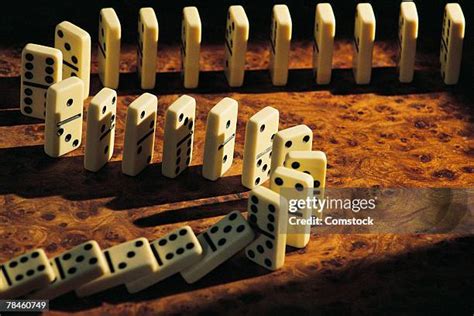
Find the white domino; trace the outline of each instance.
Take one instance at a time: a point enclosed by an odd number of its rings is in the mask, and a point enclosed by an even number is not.
[[[53,281],[55,276],[53,270],[43,249],[35,249],[12,259],[0,265],[0,299],[12,299],[23,296],[33,291],[46,286],[52,281]]]
[[[408,83],[412,82],[414,74],[416,50],[418,34],[418,15],[416,5],[414,2],[402,2],[400,6],[400,10],[398,30],[398,60],[397,67],[399,75],[399,81],[403,83]]]
[[[312,197],[313,185],[314,180],[309,174],[284,167],[277,167],[271,176],[270,189],[286,198],[290,203],[290,200],[305,200]],[[301,208],[294,212],[289,212],[289,217],[287,229],[287,245],[288,245],[298,248],[304,248],[308,243],[310,239],[310,235],[311,225],[298,223],[298,219],[309,220],[312,214],[311,208]],[[297,223],[296,225],[290,225],[290,223]]]
[[[206,275],[218,266],[229,259],[239,251],[249,244],[254,238],[255,234],[243,216],[237,210],[230,213],[217,223],[212,226],[206,231],[202,233],[197,237],[203,249],[202,259],[198,262],[180,273],[187,283],[194,283]]]
[[[121,26],[117,15],[113,8],[104,8],[100,10],[99,21],[98,48],[98,71],[101,82],[106,87],[117,89],[119,83],[120,61],[121,39]]]
[[[155,135],[155,129],[158,101],[156,96],[148,93],[144,93],[129,105],[127,112],[127,119],[126,124],[122,163],[122,172],[127,175],[134,176],[141,172],[153,159]]]
[[[313,70],[317,84],[329,84],[331,80],[334,44],[335,33],[336,29],[336,20],[331,5],[328,3],[319,3],[316,7],[315,18],[313,44]]]
[[[84,88],[83,81],[77,77],[71,77],[53,85],[48,89],[47,96],[47,107],[45,125],[45,142],[44,147],[45,153],[52,157],[59,157],[78,148],[81,143],[82,135],[83,113],[83,98]]]
[[[275,136],[278,131],[279,123],[279,112],[274,108],[267,106],[251,117],[247,123],[245,137],[243,164],[242,177],[242,185],[250,189],[262,184],[269,178],[271,169],[271,162],[273,141]]]
[[[22,51],[22,58],[20,107],[21,113],[24,115],[36,118],[44,119],[46,115],[46,103],[47,89],[53,84],[62,80],[62,63],[63,57],[61,51],[57,49],[40,45],[32,44],[27,44]]]
[[[200,62],[200,55],[201,37],[202,29],[200,17],[197,7],[185,7],[183,10],[183,15],[181,35],[181,59],[183,79],[185,88],[196,88],[199,82]]]
[[[87,283],[103,275],[108,269],[105,259],[99,246],[96,241],[88,241],[69,250],[51,259],[50,263],[54,271],[55,277],[51,284],[33,293],[29,298],[34,299],[53,299],[74,290],[82,285]]]
[[[103,252],[108,269],[106,271],[104,275],[80,287],[76,290],[76,294],[80,297],[88,296],[114,287],[122,284],[126,284],[153,272],[157,270],[158,265],[150,246],[149,241],[145,238],[139,238],[134,240],[123,243],[107,249]]]
[[[445,7],[440,51],[441,73],[443,80],[446,85],[453,85],[458,82],[460,73],[462,57],[463,43],[465,32],[465,20],[462,9],[458,3],[448,3]]]
[[[376,26],[376,22],[374,13],[371,4],[367,3],[359,3],[356,8],[354,31],[353,50],[353,57],[352,64],[355,80],[357,84],[369,84],[371,79],[373,50],[375,38]]]
[[[155,87],[156,75],[156,66],[159,31],[158,21],[153,8],[141,8],[139,12],[138,25],[137,54],[137,69],[142,89],[152,89]]]
[[[91,50],[91,37],[87,32],[70,22],[64,21],[57,25],[55,31],[55,48],[61,50],[63,55],[63,62],[62,75],[63,79],[75,76],[79,77],[84,82],[84,89],[83,98],[85,99],[89,96],[90,78]]]
[[[245,66],[245,58],[249,33],[249,22],[244,9],[242,6],[235,5],[228,8],[225,36],[225,59],[224,72],[230,87],[238,87],[242,86],[244,80]]]
[[[283,86],[287,84],[288,76],[289,54],[292,35],[292,22],[290,13],[288,7],[285,5],[274,5],[272,12],[271,32],[270,43],[271,47],[269,68],[273,85],[278,86]]]
[[[202,248],[197,238],[192,230],[189,226],[184,226],[152,242],[150,245],[158,264],[158,270],[150,274],[126,284],[127,290],[131,293],[135,293],[145,289],[165,279],[170,276],[180,272],[186,268],[192,266],[201,260],[202,252]]]
[[[283,166],[286,155],[288,152],[296,150],[301,151],[309,151],[312,149],[312,145],[313,135],[311,130],[308,126],[304,125],[299,125],[279,131],[276,135],[273,142],[272,153],[271,167],[272,173],[278,166]]]
[[[116,117],[117,94],[114,90],[107,88],[103,88],[91,101],[87,114],[87,130],[84,161],[84,168],[90,171],[95,172],[102,168],[112,157],[114,148]]]
[[[231,98],[226,97],[214,106],[210,111],[207,118],[206,134],[204,152],[203,166],[202,173],[205,178],[214,181],[221,177],[231,166],[233,161],[235,141],[238,110],[238,102]]]
[[[286,231],[288,223],[288,202],[278,194],[267,188],[260,186],[253,189],[250,194],[248,201],[248,219],[251,224],[259,235],[245,250],[247,257],[258,264],[270,270],[275,270],[282,267],[285,260],[286,238],[287,238]]]
[[[175,178],[189,166],[192,160],[195,115],[196,103],[195,99],[187,95],[183,95],[174,102],[167,110],[165,116],[165,125],[163,145],[162,174],[167,177],[171,178]]]

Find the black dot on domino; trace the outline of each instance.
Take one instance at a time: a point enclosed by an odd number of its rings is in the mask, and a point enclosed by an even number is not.
[[[37,258],[39,256],[39,252],[36,251],[32,253],[31,256],[33,258]]]
[[[32,61],[34,58],[35,57],[31,54],[29,53],[25,55],[25,57],[28,61]]]
[[[245,230],[245,226],[243,225],[239,225],[236,230],[239,234],[240,233],[244,231]]]
[[[170,260],[174,257],[173,253],[169,253],[164,257],[168,260]]]
[[[45,80],[47,83],[52,83],[54,81],[52,77],[51,76],[47,76],[46,75]]]
[[[34,67],[32,63],[27,63],[26,62],[25,67],[27,70],[32,70]]]
[[[55,64],[54,63],[54,59],[49,57],[46,59],[46,64],[51,65]]]
[[[74,146],[72,147],[77,147],[79,145],[79,141],[80,140],[76,139],[74,140],[72,145]]]
[[[71,48],[70,44],[69,43],[65,43],[64,48],[65,46],[65,49],[69,51]]]
[[[291,165],[292,168],[294,169],[298,169],[300,167],[300,163],[296,162],[293,162]]]
[[[274,182],[276,182],[274,183],[280,186],[283,185],[284,182],[283,179],[280,178],[280,177],[276,177],[278,178],[275,178]]]
[[[184,248],[181,248],[181,247],[177,249],[176,254],[179,255],[183,254],[184,252]]]
[[[94,257],[89,260],[89,264],[93,265],[97,263],[98,261],[98,259]]]
[[[266,245],[268,249],[272,249],[273,248],[273,244],[272,241],[268,240],[266,241]]]
[[[265,129],[265,124],[263,124],[262,126],[261,124],[260,131],[261,132],[263,132]]]
[[[42,264],[38,266],[37,269],[39,272],[46,270],[45,269],[45,265]]]
[[[33,93],[33,92],[30,88],[26,88],[24,91],[24,92],[27,96],[31,96]]]
[[[302,184],[298,183],[296,184],[295,185],[295,189],[300,192],[303,191],[304,188]]]
[[[136,240],[135,247],[139,247],[138,248],[143,246],[144,244],[142,240],[138,240],[137,242]]]
[[[194,248],[194,243],[190,242],[191,243],[187,243],[186,246],[186,247],[188,250]]]
[[[115,95],[112,100],[112,104],[115,104],[116,100],[116,99]]]
[[[71,97],[70,99],[68,99],[67,103],[66,103],[68,107],[72,106],[72,105],[74,101]]]
[[[231,122],[229,119],[226,124],[226,128],[229,128],[231,124]]]
[[[274,222],[275,220],[275,219],[274,215],[270,214],[267,216],[267,217],[270,222]]]
[[[259,202],[258,197],[254,195],[251,197],[251,201],[256,204],[260,203]]]
[[[33,74],[31,72],[27,72],[26,71],[25,76],[27,79],[32,79],[33,78]]]
[[[85,257],[83,255],[79,255],[76,259],[76,262],[79,263],[83,261],[84,261]]]
[[[268,205],[268,210],[272,213],[276,212],[275,211],[275,206],[271,204]]]
[[[272,142],[276,134],[272,134],[271,138]]]
[[[256,248],[259,253],[263,253],[264,251],[264,250],[263,246],[259,245],[256,247]]]
[[[159,246],[165,246],[167,244],[167,240],[166,239],[162,239],[158,242]]]
[[[29,269],[26,273],[27,276],[32,276],[33,275],[35,271],[33,269]]]
[[[28,105],[31,105],[33,101],[32,100],[31,98],[27,97],[25,98],[24,99],[24,103]]]
[[[172,241],[176,240],[177,239],[177,235],[176,234],[172,234],[169,236],[169,240]]]
[[[69,273],[67,274],[73,274],[78,270],[74,267],[70,267],[72,268],[69,268],[67,272]]]
[[[130,258],[131,258],[135,257],[136,253],[134,251],[130,251],[127,253],[127,257]]]
[[[193,126],[193,121],[191,120],[188,125],[188,129],[192,130]]]
[[[15,279],[17,281],[21,281],[23,279],[23,275],[20,274],[16,276]]]
[[[143,118],[145,115],[145,111],[142,111],[140,115],[140,118]]]
[[[62,31],[60,30],[58,30],[57,35],[61,38],[63,38],[64,35]]]
[[[258,210],[257,206],[253,204],[253,205],[250,206],[250,208],[251,212],[256,213],[258,212]],[[258,204],[258,199],[257,202]]]
[[[213,235],[215,233],[219,230],[218,226],[213,226],[215,227],[212,227],[210,231]]]
[[[248,250],[247,254],[248,254],[249,257],[253,259],[254,257],[255,259],[255,254],[253,250]]]
[[[305,137],[304,135],[303,142],[306,143],[310,140],[310,136],[309,135],[306,135]]]
[[[226,239],[225,238],[221,238],[220,240],[219,238],[218,244],[219,246],[223,246],[226,242]]]
[[[124,269],[128,266],[127,265],[125,262],[121,262],[121,264],[120,262],[118,266],[119,268],[120,269]]]
[[[78,62],[78,60],[76,56],[72,56],[71,59],[74,64],[77,64]]]
[[[149,128],[153,128],[155,123],[153,119],[150,123]]]
[[[257,222],[257,218],[255,214],[251,214],[249,217],[249,221],[253,223],[256,223]]]
[[[257,167],[260,167],[263,162],[262,159],[259,159],[257,162]]]
[[[285,147],[290,148],[292,145],[292,141],[288,141],[285,143]]]
[[[227,155],[225,155],[223,159],[223,163],[226,163],[227,159]]]
[[[270,259],[266,258],[268,259],[264,259],[266,260],[264,261],[266,266],[271,267],[272,263]]]
[[[273,232],[274,230],[274,225],[273,224],[269,224],[268,223],[267,228],[270,232]]]
[[[233,221],[234,220],[237,218],[237,213],[233,213],[229,216],[229,220]]]
[[[181,113],[178,118],[178,121],[181,122],[183,120],[184,116],[182,113]]]
[[[179,231],[179,235],[182,236],[186,235],[187,234],[187,230],[186,229],[182,229]]]
[[[25,256],[21,258],[20,261],[22,263],[24,263],[28,261],[28,257],[26,256]]]
[[[32,112],[32,108],[28,106],[25,106],[24,108],[24,112],[28,114],[31,114]]]
[[[48,74],[52,74],[54,73],[54,69],[51,67],[49,66],[45,68],[45,72]]]
[[[228,225],[223,229],[224,233],[228,233],[232,230],[232,226]]]
[[[260,177],[257,177],[255,181],[255,185],[258,185],[260,182]]]
[[[316,188],[320,187],[320,182],[318,180],[314,180],[314,188]]]

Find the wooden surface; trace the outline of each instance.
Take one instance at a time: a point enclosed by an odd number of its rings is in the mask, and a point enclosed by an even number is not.
[[[249,44],[245,86],[238,89],[228,89],[222,72],[223,46],[204,46],[202,52],[200,89],[183,90],[179,71],[179,52],[177,47],[160,45],[156,94],[159,98],[155,154],[152,165],[135,178],[122,175],[120,165],[127,105],[140,94],[135,72],[135,47],[123,47],[114,157],[107,167],[95,174],[83,170],[83,147],[59,159],[48,158],[43,152],[44,123],[22,116],[19,110],[19,73],[21,48],[2,48],[0,54],[0,263],[33,247],[43,247],[51,257],[89,239],[96,239],[103,248],[141,236],[154,239],[181,225],[188,224],[198,233],[232,210],[245,211],[247,190],[240,185],[245,125],[249,117],[265,106],[271,105],[280,111],[280,129],[304,123],[314,132],[314,149],[326,151],[328,159],[327,186],[333,187],[474,187],[474,155],[472,103],[472,81],[448,89],[441,82],[435,53],[419,51],[416,80],[410,85],[398,84],[395,72],[395,44],[378,42],[375,49],[372,85],[359,87],[354,84],[351,69],[351,44],[340,40],[336,45],[333,78],[331,85],[318,87],[313,83],[311,71],[311,42],[295,43],[292,47],[290,79],[286,87],[272,88],[267,69],[268,59],[267,46],[260,43]],[[50,315],[74,312],[101,315],[110,313],[133,314],[225,313],[298,314],[383,312],[388,313],[434,313],[461,312],[472,315],[474,282],[473,263],[474,235],[396,235],[390,234],[354,235],[315,235],[307,248],[302,250],[288,249],[285,267],[273,274],[251,263],[241,254],[228,261],[195,285],[188,285],[177,275],[139,294],[130,295],[121,287],[81,300],[70,294],[52,302]],[[164,111],[177,97],[186,92],[197,99],[196,131],[192,167],[174,181],[160,175]],[[214,183],[200,177],[204,144],[205,122],[208,111],[225,95],[239,100],[239,117],[234,164],[226,176]],[[100,89],[94,52],[91,96]],[[90,98],[85,103],[86,112]]]

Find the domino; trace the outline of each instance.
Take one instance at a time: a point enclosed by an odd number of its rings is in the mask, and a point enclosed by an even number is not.
[[[465,19],[460,5],[456,3],[448,3],[445,7],[440,51],[441,73],[443,81],[447,85],[456,85],[459,79],[462,57],[463,42],[465,33]]]
[[[269,178],[271,169],[271,162],[273,141],[279,127],[279,111],[269,106],[268,106],[251,117],[247,123],[246,127],[244,149],[242,177],[242,185],[250,189],[262,184]]]
[[[165,127],[163,145],[162,174],[167,177],[174,178],[186,169],[190,164],[192,160],[195,114],[196,103],[195,99],[187,95],[184,95],[179,98],[167,109],[165,117]]]
[[[106,87],[114,89],[118,88],[119,81],[120,61],[121,39],[121,27],[120,22],[113,8],[104,8],[100,10],[99,21],[98,48],[98,71],[101,82]]]
[[[147,165],[151,163],[153,157],[155,136],[155,128],[158,102],[156,96],[148,93],[144,93],[129,105],[127,112],[127,116],[122,163],[122,173],[130,176],[134,176],[141,172]]]
[[[286,85],[288,78],[289,55],[292,35],[292,22],[290,13],[286,5],[273,5],[272,16],[270,40],[271,49],[270,54],[270,60],[269,65],[270,73],[273,85],[278,86],[282,86]]]
[[[356,8],[354,32],[353,53],[353,58],[352,63],[355,80],[357,84],[369,84],[371,79],[373,49],[375,38],[376,22],[373,10],[371,4],[367,3],[359,3]]]
[[[197,87],[199,82],[200,62],[200,51],[202,27],[199,13],[197,7],[185,7],[183,10],[181,37],[181,59],[184,87],[189,89]]]
[[[107,88],[103,88],[91,101],[87,114],[87,130],[84,163],[84,169],[95,172],[101,169],[112,157],[114,149],[116,118],[117,94],[114,90]]]
[[[270,270],[276,270],[280,268],[284,265],[286,244],[286,231],[288,223],[288,202],[278,194],[267,188],[259,186],[251,191],[248,201],[248,206],[249,222],[259,235],[256,240],[246,247],[245,252],[247,257],[252,261]]]
[[[187,283],[192,284],[199,280],[213,270],[218,266],[229,259],[246,246],[254,239],[255,235],[253,231],[246,220],[237,210],[230,213],[221,220],[209,228],[208,230],[197,236],[197,238],[201,245],[203,250],[202,259],[195,264],[182,271],[181,275]]]
[[[313,71],[315,78],[317,84],[329,84],[331,80],[335,33],[336,29],[336,23],[334,13],[330,4],[328,3],[320,3],[316,6],[313,43]]]
[[[62,78],[65,79],[76,76],[83,80],[84,86],[83,99],[85,99],[89,96],[90,78],[91,50],[91,37],[87,32],[70,22],[64,21],[57,25],[55,31],[55,48],[61,50],[63,57]]]
[[[103,275],[107,270],[107,264],[99,246],[96,241],[88,241],[69,250],[51,259],[50,264],[54,271],[55,277],[51,284],[33,293],[29,298],[34,299],[47,299],[51,300],[75,289]]]
[[[299,125],[279,131],[276,135],[273,142],[272,153],[271,168],[272,172],[278,167],[283,166],[286,155],[288,152],[297,150],[300,151],[310,151],[312,148],[313,135],[311,129],[305,125]]]
[[[224,72],[230,87],[239,87],[243,84],[245,68],[245,58],[249,33],[249,22],[244,9],[242,6],[230,6],[228,10],[225,35],[225,59]]]
[[[156,66],[159,31],[158,21],[153,8],[141,8],[139,12],[138,23],[137,54],[137,69],[142,89],[152,89],[155,87],[156,75]]]
[[[399,81],[403,83],[408,83],[412,82],[414,74],[415,61],[418,32],[418,17],[416,5],[414,2],[402,2],[400,8],[398,31],[398,59],[397,68],[399,76]]]
[[[83,113],[83,101],[84,85],[81,79],[77,77],[71,77],[54,84],[47,90],[47,107],[45,125],[45,142],[44,147],[45,153],[52,157],[58,157],[77,149],[81,143],[82,135]]]
[[[63,57],[61,51],[54,48],[33,44],[27,44],[22,51],[22,56],[20,109],[23,115],[41,119],[44,119],[46,115],[46,97],[49,86],[62,80],[62,61]]]
[[[157,261],[146,238],[140,238],[123,243],[107,249],[103,252],[108,269],[106,271],[104,275],[76,289],[76,293],[79,297],[83,297],[92,295],[114,287],[123,284],[131,282],[148,274],[152,273],[158,269]]]
[[[201,258],[202,252],[202,248],[198,240],[189,226],[184,226],[153,242],[150,245],[158,264],[158,270],[150,274],[126,284],[126,287],[129,293],[136,293],[149,287],[165,279],[170,276],[175,274],[197,263]]]
[[[311,199],[313,188],[313,180],[312,176],[306,173],[283,167],[279,167],[272,173],[270,185],[270,189],[279,194],[288,200],[301,199],[306,200],[309,196]],[[289,215],[287,230],[287,240],[286,244],[298,248],[304,248],[307,244],[309,242],[310,236],[311,225],[307,224],[290,225],[289,223],[302,219],[309,219],[311,216],[311,209],[307,208],[299,209],[295,212],[290,212]],[[293,216],[294,220],[290,220]]]
[[[0,265],[0,299],[11,299],[23,296],[33,291],[48,285],[52,281],[54,280],[54,272],[43,249],[35,249],[31,251],[14,258]]]
[[[236,100],[226,97],[214,106],[208,114],[206,132],[204,154],[202,174],[204,178],[214,181],[221,177],[231,166],[233,161],[236,132],[236,128],[238,111],[238,104]]]

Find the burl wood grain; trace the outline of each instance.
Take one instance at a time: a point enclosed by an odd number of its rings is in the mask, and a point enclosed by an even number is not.
[[[311,69],[311,43],[303,42],[293,44],[288,87],[272,88],[267,70],[268,54],[266,43],[249,44],[245,85],[238,89],[228,89],[222,72],[223,46],[204,46],[202,52],[200,89],[183,90],[179,71],[179,47],[159,46],[157,88],[153,91],[159,98],[155,154],[152,165],[136,178],[122,176],[120,166],[127,106],[140,94],[135,72],[135,47],[123,47],[114,158],[104,169],[97,173],[86,172],[83,168],[84,146],[60,159],[49,159],[43,152],[44,123],[22,116],[18,108],[20,56],[21,48],[3,48],[0,55],[0,263],[33,247],[43,247],[51,257],[89,239],[96,239],[103,248],[141,236],[154,239],[182,225],[189,224],[198,234],[233,209],[245,211],[247,190],[240,185],[245,125],[249,117],[265,106],[271,105],[280,111],[280,128],[306,123],[314,132],[314,149],[326,151],[328,159],[327,187],[472,187],[474,183],[474,151],[471,83],[465,82],[453,88],[446,88],[440,80],[436,54],[419,51],[415,82],[407,85],[398,84],[396,77],[394,43],[376,43],[372,85],[355,86],[351,70],[351,47],[349,42],[339,41],[336,46],[332,84],[318,87],[313,83]],[[51,302],[50,316],[76,312],[91,315],[118,314],[136,314],[143,315],[192,313],[199,314],[241,313],[281,314],[368,313],[402,313],[419,311],[424,313],[473,312],[473,235],[401,235],[385,234],[319,235],[315,234],[307,248],[302,250],[288,249],[285,267],[273,274],[253,264],[240,254],[221,266],[195,285],[187,285],[179,276],[175,276],[139,294],[129,296],[123,286],[83,300],[70,294]],[[193,166],[176,180],[166,179],[160,175],[164,111],[178,96],[187,93],[198,100]],[[234,164],[226,176],[214,183],[200,177],[203,153],[206,116],[211,107],[226,95],[239,101],[239,117]],[[101,88],[96,73],[97,63],[93,57],[92,96]]]

